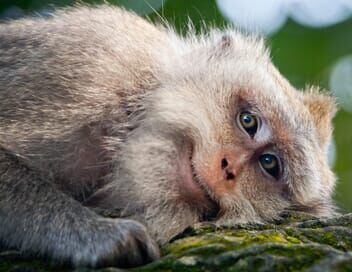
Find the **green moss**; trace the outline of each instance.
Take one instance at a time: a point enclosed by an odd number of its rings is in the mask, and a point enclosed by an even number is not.
[[[164,252],[169,253],[171,253],[176,256],[181,255],[188,250],[195,248],[197,248],[210,244],[215,241],[203,239],[205,238],[196,236],[194,237],[190,237],[186,238],[176,241],[167,247],[166,251]]]
[[[292,224],[292,223],[305,221],[312,220],[316,220],[317,218],[311,216],[311,215],[301,212],[288,212],[290,213],[286,213],[281,216],[280,219],[276,220],[276,224],[279,225],[283,225]]]

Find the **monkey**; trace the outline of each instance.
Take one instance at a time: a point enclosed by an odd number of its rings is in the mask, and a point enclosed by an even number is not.
[[[327,149],[333,129],[332,120],[336,111],[335,100],[318,87],[309,86],[302,90],[295,88],[281,74],[271,61],[270,54],[262,38],[227,27],[221,30],[213,28],[198,34],[192,29],[182,37],[169,25],[153,23],[129,11],[105,4],[97,6],[82,5],[60,9],[48,17],[28,17],[0,23],[0,243],[6,247],[75,267],[100,267],[107,266],[128,267],[142,265],[160,257],[159,248],[190,225],[200,222],[210,221],[217,225],[229,225],[272,222],[288,211],[302,211],[318,217],[331,217],[337,212],[332,197],[336,178],[327,161]],[[100,212],[110,210],[117,212],[116,217],[105,217]]]

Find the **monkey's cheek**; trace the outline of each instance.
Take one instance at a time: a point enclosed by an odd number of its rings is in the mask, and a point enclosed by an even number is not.
[[[199,203],[207,201],[206,194],[206,192],[202,189],[200,184],[193,175],[192,170],[190,166],[186,164],[183,164],[179,169],[179,179],[178,177],[180,199],[187,202],[192,204],[197,203]]]

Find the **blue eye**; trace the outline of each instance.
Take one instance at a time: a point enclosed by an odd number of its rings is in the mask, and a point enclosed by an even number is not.
[[[280,165],[279,160],[275,155],[268,153],[263,153],[259,158],[259,162],[263,170],[270,175],[275,178],[278,179],[280,174]]]
[[[258,121],[256,116],[246,111],[241,113],[239,118],[240,124],[245,131],[252,137],[255,135],[258,129]]]

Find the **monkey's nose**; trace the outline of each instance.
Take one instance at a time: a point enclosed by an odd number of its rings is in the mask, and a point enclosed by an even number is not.
[[[249,152],[238,147],[232,147],[228,148],[221,149],[209,158],[209,162],[205,164],[210,166],[204,171],[202,177],[209,190],[211,190],[215,197],[215,198],[219,198],[223,195],[234,191],[240,174],[242,170],[245,166],[248,161],[250,155]]]
[[[230,181],[235,179],[236,173],[235,169],[233,167],[232,162],[231,164],[227,158],[223,158],[221,161],[221,168],[223,175],[224,180]]]

